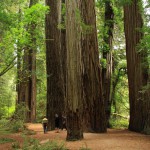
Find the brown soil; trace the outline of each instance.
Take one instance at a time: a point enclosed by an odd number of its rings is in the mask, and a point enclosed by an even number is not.
[[[66,135],[67,132],[63,130],[58,133],[55,133],[55,131],[51,131],[46,134],[43,134],[42,125],[40,124],[28,124],[28,128],[37,132],[36,133],[35,135],[31,135],[29,136],[40,140],[42,144],[43,143],[49,140],[63,141],[67,147],[71,150],[78,150],[82,147],[87,147],[91,149],[92,150],[150,150],[150,136],[145,135],[136,133],[126,130],[120,130],[112,129],[108,129],[108,132],[104,134],[86,133],[84,133],[84,139],[80,141],[68,142],[65,141]],[[23,141],[23,139],[19,133],[15,134],[7,135],[0,135],[0,137],[7,137],[12,138],[20,142],[21,144]],[[8,143],[4,144],[0,144],[0,150],[10,150],[11,148],[11,143]]]

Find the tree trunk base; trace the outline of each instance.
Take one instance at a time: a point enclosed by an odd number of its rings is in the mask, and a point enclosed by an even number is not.
[[[81,120],[82,120],[79,115],[78,113],[72,112],[73,113],[69,113],[67,116],[67,136],[66,140],[69,141],[74,141],[83,139],[83,135],[82,124]]]

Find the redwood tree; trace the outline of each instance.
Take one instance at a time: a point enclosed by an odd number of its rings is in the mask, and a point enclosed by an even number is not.
[[[84,98],[85,98],[84,109],[84,124],[85,130],[89,131],[100,132],[106,132],[106,123],[105,112],[104,101],[102,93],[102,84],[101,71],[99,59],[98,45],[97,36],[96,20],[95,9],[95,2],[94,0],[90,0],[88,1],[81,1],[81,8],[80,6],[81,13],[81,17],[82,15],[84,25],[80,26],[82,27],[82,36],[81,40],[82,46],[82,52],[83,72],[83,77],[82,75],[83,80]]]
[[[21,51],[22,50],[18,49],[18,67],[17,65],[18,71],[18,92],[18,102],[20,105],[23,101],[25,103],[29,110],[26,115],[26,121],[29,122],[34,122],[36,118],[36,32],[35,34],[36,25],[33,20],[27,27],[27,32],[29,33],[30,37],[30,43],[27,45],[25,45],[24,52],[23,66],[21,68],[21,59],[20,54],[21,56]],[[30,7],[31,7],[37,3],[39,1],[37,0],[30,0],[29,8]]]
[[[125,30],[126,44],[127,64],[128,73],[129,87],[129,92],[130,110],[130,114],[129,129],[134,131],[141,132],[143,131],[147,133],[150,133],[150,111],[149,113],[150,107],[150,98],[149,93],[150,95],[150,90],[148,89],[147,89],[143,91],[143,87],[147,86],[148,82],[148,74],[147,55],[147,50],[145,49],[140,50],[142,51],[138,51],[138,46],[140,42],[143,37],[143,33],[141,30],[143,26],[143,21],[140,9],[141,0],[132,0],[131,4],[126,4],[124,7],[124,19],[125,25],[124,23]]]
[[[113,38],[114,20],[114,14],[112,4],[110,0],[106,1],[105,2],[105,13],[104,28],[105,32],[104,39],[104,45],[103,54],[103,59],[107,60],[106,61],[106,67],[107,68],[103,67],[102,72],[103,90],[105,104],[106,118],[108,127],[109,125],[109,121],[111,110],[111,86],[112,68],[113,63],[112,58],[112,42]]]
[[[46,16],[46,27],[45,31],[46,35],[46,57],[47,77],[47,115],[49,122],[48,127],[50,130],[55,128],[55,123],[54,119],[55,113],[61,115],[62,111],[64,111],[64,89],[63,78],[62,67],[61,48],[61,31],[58,27],[59,23],[60,25],[61,17],[61,0],[46,0],[46,5],[49,6],[50,6],[50,11]]]
[[[64,84],[64,94],[66,98],[66,60],[67,56],[65,55],[67,55],[66,44],[66,31],[65,27],[63,28],[61,28],[61,51],[62,65],[63,72]],[[61,6],[61,25],[64,26],[65,26],[65,1],[67,0],[60,0],[62,1]]]
[[[66,81],[66,100],[67,120],[67,140],[78,140],[83,138],[83,96],[82,77],[82,59],[81,52],[82,54],[81,43],[81,30],[79,18],[79,13],[80,1],[72,0],[66,0],[66,37],[67,57],[67,65],[66,76],[67,74]]]

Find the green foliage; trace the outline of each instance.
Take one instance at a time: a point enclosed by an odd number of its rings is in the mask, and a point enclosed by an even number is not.
[[[149,91],[150,91],[150,83],[149,83],[145,86],[143,86],[141,91],[138,91],[143,94]]]
[[[0,107],[1,105],[0,110],[0,119],[2,119],[4,117],[10,117],[14,110],[15,98],[16,95],[14,81],[14,76],[12,72],[10,72],[6,74],[5,75],[0,77]]]
[[[0,144],[8,143],[13,142],[16,140],[9,138],[0,138]]]
[[[12,149],[15,150],[20,149],[21,148],[19,144],[19,142],[13,142],[12,145]]]
[[[4,118],[0,120],[0,129],[6,127],[8,123],[8,120]]]
[[[123,60],[121,60],[118,64],[118,68],[126,69],[127,67],[127,63],[125,59]]]
[[[38,140],[31,138],[27,138],[29,137],[24,136],[24,142],[22,148],[22,150],[67,150],[67,147],[66,149],[64,143],[56,141],[51,141],[41,144],[40,143]],[[18,143],[15,144],[15,142],[12,147],[14,150],[20,149],[20,147]]]
[[[137,45],[138,52],[142,53],[148,56],[146,58],[144,61],[144,64],[142,64],[146,67],[148,67],[150,64],[150,34],[149,36],[150,31],[150,27],[149,26],[145,26],[145,28],[144,26],[141,32],[145,35],[144,36],[142,40],[141,40],[139,45]]]
[[[21,104],[17,104],[15,113],[13,115],[13,119],[17,120],[21,120],[21,121],[25,122],[26,116],[27,111],[29,111],[27,107],[26,108],[26,104],[22,102]]]
[[[0,14],[0,26],[2,25],[4,27],[8,26],[10,28],[0,28],[0,30],[5,31],[1,35],[0,46],[0,72],[2,71],[11,63],[13,67],[13,71],[16,71],[16,64],[17,60],[15,58],[17,53],[21,59],[21,63],[23,63],[23,59],[24,51],[25,47],[34,47],[37,51],[37,73],[36,71],[37,79],[37,90],[38,88],[37,97],[37,103],[38,107],[37,113],[39,118],[45,114],[46,106],[46,76],[45,47],[45,34],[44,36],[45,15],[51,10],[46,6],[42,5],[41,2],[29,8],[29,2],[25,0],[7,0],[3,1],[0,1],[0,9],[1,7]],[[2,107],[0,109],[0,118],[3,117],[10,116],[13,112],[15,108],[16,93],[14,76],[15,77],[17,72],[13,72],[11,71],[6,78],[4,75],[0,79],[0,103]],[[20,120],[12,123],[16,128],[15,130],[24,124]],[[35,30],[31,32],[29,26],[33,26],[31,25],[35,25]],[[36,43],[32,43],[32,38],[36,38]],[[44,108],[40,105],[44,102]],[[11,87],[8,85],[11,80]],[[12,79],[9,78],[13,75]],[[7,8],[5,7],[7,3]],[[6,80],[6,83],[3,82]],[[1,12],[3,13],[1,16]],[[8,106],[9,103],[9,108]]]
[[[24,124],[22,120],[20,120],[14,121],[16,120],[12,121],[10,126],[9,126],[11,131],[13,132],[17,132],[25,130],[24,129]]]
[[[12,120],[8,124],[8,120],[3,119],[10,117],[14,111],[15,107],[16,93],[15,80],[16,72],[16,55],[19,54],[23,62],[23,58],[25,47],[34,47],[37,53],[37,58],[36,63],[37,69],[36,73],[37,81],[37,121],[41,122],[42,117],[46,114],[46,76],[45,37],[44,33],[45,19],[45,15],[51,10],[47,7],[39,3],[29,8],[29,1],[25,0],[1,0],[0,3],[0,73],[10,64],[15,67],[4,75],[0,77],[0,128],[3,128],[9,124],[10,129],[15,132],[17,131],[24,130],[24,123],[25,115],[27,110],[21,106],[17,106],[17,110],[14,115]],[[125,49],[123,18],[123,10],[121,6],[125,4],[131,4],[131,0],[111,0],[110,2],[112,3],[114,14],[114,22],[113,45],[113,57],[114,73],[112,77],[112,83],[116,78],[120,69],[119,78],[114,96],[116,107],[113,103],[112,111],[128,117],[129,110],[128,93],[128,88],[126,72]],[[99,51],[102,52],[108,52],[110,47],[104,42],[104,37],[108,38],[107,32],[108,28],[104,28],[105,4],[106,0],[96,0],[97,24],[98,33]],[[145,62],[145,67],[149,67],[150,63],[150,41],[149,14],[144,14],[145,27],[140,31],[144,33],[144,37],[138,47],[139,52],[146,52],[148,56]],[[83,19],[79,10],[78,9],[75,11],[76,19],[77,23],[80,24],[81,28],[83,34],[90,34],[94,28],[92,26],[85,23]],[[66,11],[65,4],[62,4],[62,15],[63,21],[58,26],[59,29],[65,29],[65,15]],[[149,84],[145,86],[140,92],[143,93],[149,90]],[[100,59],[103,68],[106,68],[106,59]],[[121,124],[125,123],[119,123],[114,119],[114,125]],[[36,44],[31,40],[34,38],[36,39]],[[150,4],[149,2],[145,7],[149,8]],[[31,26],[35,26],[34,31],[33,32]],[[27,132],[23,134],[31,134],[27,130]],[[106,22],[110,24],[110,21]]]
[[[13,51],[16,50],[16,52],[19,48],[21,51],[20,55],[22,56],[23,54],[22,52],[24,48],[25,47],[30,45],[30,47],[35,47],[35,46],[31,39],[31,35],[32,37],[31,32],[27,27],[30,25],[36,24],[36,28],[32,33],[34,32],[34,38],[36,39],[36,43],[39,48],[42,46],[39,46],[43,43],[44,43],[44,36],[38,31],[44,31],[45,14],[48,13],[49,9],[47,6],[44,6],[40,4],[36,4],[29,8],[23,7],[25,8],[20,8],[20,10],[15,10],[20,12],[17,13],[19,14],[15,14],[9,19],[12,19],[14,23],[9,26],[9,30],[5,30],[5,34],[3,36],[1,41],[0,42],[0,48],[2,53],[0,53],[0,58],[3,59],[3,63],[4,64],[0,63],[2,69],[14,58],[14,53],[18,53]],[[6,23],[3,21],[4,26],[6,26]],[[43,40],[43,41],[41,44],[41,40]],[[3,56],[2,58],[1,56],[2,54]]]
[[[100,59],[100,63],[102,67],[102,68],[106,68],[107,62],[105,61],[107,60],[102,58]]]
[[[61,24],[63,23],[59,24],[58,24],[57,28],[58,26],[58,29],[65,29],[65,24]]]
[[[25,123],[26,115],[26,114],[28,110],[28,107],[27,109],[24,103],[21,104],[19,104],[16,106],[16,110],[11,119],[9,125],[9,129],[13,132],[24,131],[26,128],[24,124]]]
[[[114,96],[114,100],[116,104],[112,106],[112,112],[117,112],[115,113],[121,114],[127,117],[128,115],[129,117],[129,99],[128,94],[129,96],[128,90],[128,86],[127,75],[124,75],[124,71],[122,70],[120,74],[120,76],[116,87],[116,91]]]
[[[37,78],[37,105],[36,116],[36,120],[37,122],[41,122],[41,121],[43,117],[44,115],[45,117],[46,111],[46,98],[47,100],[46,93],[46,78],[47,80],[46,73],[46,60],[45,62],[46,58],[44,57],[46,57],[44,52],[43,51],[39,51],[37,54],[37,68],[36,72]]]
[[[41,26],[41,23],[42,25],[44,20],[41,18],[43,18],[45,14],[49,12],[49,8],[48,6],[44,6],[40,4],[36,4],[31,7],[26,9],[24,13],[24,21],[23,19],[24,24],[28,24],[35,23],[37,25]]]
[[[46,93],[45,95],[43,94],[38,94],[37,100],[38,98],[37,105],[37,111],[36,122],[42,123],[41,122],[41,121],[44,115],[45,117],[46,113]],[[43,100],[42,98],[43,96]]]
[[[142,29],[136,29],[140,31],[139,32],[143,33],[143,37],[140,42],[137,46],[137,50],[138,52],[142,57],[142,65],[143,69],[148,76],[149,76],[150,72],[150,33],[149,35],[150,31],[150,15],[149,11],[150,1],[146,1],[146,4],[145,2],[143,7],[143,5],[139,5],[141,10],[142,10],[141,12],[143,16],[144,24]],[[150,89],[150,82],[148,82],[147,85],[143,86],[141,90],[142,91],[138,91],[143,94],[149,91]],[[144,7],[144,12],[143,10]]]
[[[110,121],[110,126],[111,128],[120,129],[127,129],[129,124],[129,123],[128,119],[120,118],[111,118]]]
[[[61,15],[62,19],[61,17],[61,22],[62,23],[58,24],[58,29],[64,29],[62,30],[66,29],[66,24],[65,26],[66,22],[66,7],[65,3],[62,3],[61,11]]]
[[[23,135],[35,135],[37,133],[35,131],[31,130],[30,130],[26,128],[27,129],[23,130]]]
[[[111,79],[112,102],[111,113],[116,113],[126,117],[129,115],[129,108],[128,89],[128,82],[126,72],[127,65],[126,61],[125,42],[124,34],[123,13],[123,8],[119,6],[123,6],[126,2],[126,5],[129,1],[124,2],[121,0],[122,1],[110,0],[113,9],[114,17],[113,24],[114,22],[113,37],[113,46],[112,50],[113,62],[113,73]],[[100,58],[100,62],[103,68],[106,68],[107,64],[106,59],[102,59],[103,53],[109,52],[110,48],[109,47],[105,41],[108,37],[108,27],[106,27],[106,24],[109,24],[113,22],[110,20],[107,21],[109,22],[105,22],[105,2],[108,0],[99,0],[96,2],[97,22],[98,33],[99,49],[101,57]],[[111,123],[114,128],[115,124],[118,127],[124,126],[127,127],[120,119],[114,117],[113,122],[111,118]]]
[[[57,142],[55,141],[51,141],[47,143],[39,146],[37,150],[67,150],[67,147],[66,149],[64,143],[58,143],[58,140]],[[36,150],[34,148],[31,150]]]
[[[121,0],[117,1],[120,6],[129,5],[132,3],[132,0]]]
[[[8,121],[10,120],[4,118],[0,120],[0,135],[10,134],[12,132],[10,131],[8,126],[10,122]]]
[[[77,24],[79,24],[81,28],[82,33],[85,34],[90,34],[92,32],[93,28],[91,25],[85,24],[80,12],[79,9],[76,9],[75,14],[75,16]]]

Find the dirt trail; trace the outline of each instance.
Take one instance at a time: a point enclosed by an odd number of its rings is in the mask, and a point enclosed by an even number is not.
[[[37,132],[35,133],[37,134],[29,136],[38,139],[43,142],[45,142],[48,140],[54,140],[63,141],[67,147],[71,150],[78,150],[82,147],[86,147],[86,146],[92,150],[150,150],[150,136],[148,136],[141,134],[136,133],[128,131],[129,130],[124,130],[108,129],[108,132],[104,134],[86,133],[84,133],[84,139],[80,141],[71,142],[67,142],[65,141],[66,135],[66,131],[60,131],[59,133],[55,133],[55,131],[51,131],[46,134],[43,134],[42,127],[42,125],[40,124],[28,124],[28,128]],[[12,138],[22,143],[23,140],[20,134],[13,134],[8,136],[10,137],[8,138]],[[10,150],[11,144],[12,143],[9,143],[5,144],[0,144],[0,150]]]

